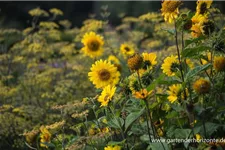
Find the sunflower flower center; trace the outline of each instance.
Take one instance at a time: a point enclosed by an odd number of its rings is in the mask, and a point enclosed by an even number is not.
[[[130,50],[130,48],[126,47],[124,48],[126,52],[129,52]]]
[[[89,43],[88,44],[88,48],[92,51],[97,51],[99,49],[100,45],[100,43],[98,41],[94,40]]]
[[[200,14],[204,14],[207,10],[207,4],[206,3],[202,3],[200,6]]]
[[[108,101],[110,98],[109,94],[108,94],[104,97],[104,101]]]
[[[100,79],[104,81],[109,79],[110,77],[110,72],[108,70],[104,69],[103,69],[99,71],[98,74]]]
[[[144,61],[144,65],[143,68],[146,69],[150,66],[151,66],[151,62],[149,61]]]
[[[176,72],[179,68],[179,64],[177,63],[172,63],[171,68],[170,67],[171,72]]]
[[[209,35],[214,31],[215,27],[213,22],[211,21],[206,21],[208,22],[204,22],[203,25],[203,30],[205,35]]]
[[[132,87],[133,87],[135,91],[139,91],[140,89],[139,85],[137,80],[135,80],[132,85]]]

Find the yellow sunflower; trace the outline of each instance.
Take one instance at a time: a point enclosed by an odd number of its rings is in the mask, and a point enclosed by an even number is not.
[[[162,2],[162,6],[161,10],[163,17],[164,15],[164,20],[167,22],[172,23],[174,20],[175,19],[178,17],[179,12],[178,8],[181,4],[181,1],[177,0],[179,1],[175,0],[166,0]]]
[[[131,56],[135,54],[135,50],[133,44],[125,43],[123,45],[122,43],[120,47],[120,51],[121,51],[123,55],[127,57],[127,56]]]
[[[197,2],[196,13],[199,14],[204,15],[210,7],[212,3],[212,0],[198,0]]]
[[[89,80],[93,82],[93,83],[96,87],[97,88],[102,88],[108,85],[112,85],[112,86],[117,84],[119,80],[120,73],[118,71],[116,67],[109,62],[105,60],[106,61],[100,60],[98,61],[96,61],[95,64],[92,65],[91,70],[88,74],[89,78]]]
[[[207,56],[203,59],[199,59],[201,60],[201,64],[205,65],[206,64],[210,63],[212,61],[211,56],[211,52],[207,52],[206,55]]]
[[[140,99],[146,99],[153,91],[152,90],[148,92],[146,89],[141,89],[141,90],[134,93],[135,98]]]
[[[179,69],[179,62],[177,58],[179,57],[172,55],[171,56],[164,59],[164,64],[163,62],[161,69],[163,70],[163,74],[164,73],[168,76],[174,76],[175,74]]]
[[[160,119],[155,122],[154,123],[155,127],[159,127],[162,126],[163,122],[164,124],[164,120]]]
[[[219,72],[220,71],[225,71],[225,57],[221,56],[215,56],[213,66],[215,70]]]
[[[141,88],[137,78],[137,74],[134,73],[128,77],[129,81],[129,85],[128,85],[130,89],[133,94],[137,91],[141,90]]]
[[[43,126],[41,126],[40,129],[41,132],[40,137],[40,143],[41,141],[40,146],[42,147],[46,147],[47,149],[47,145],[43,144],[44,143],[49,143],[51,138],[51,135],[49,131]]]
[[[113,146],[108,146],[103,149],[105,150],[121,150],[121,147],[117,145]]]
[[[180,84],[176,84],[169,86],[169,90],[166,92],[169,94],[168,99],[171,103],[173,103],[177,100],[182,88],[182,85]]]
[[[200,37],[202,35],[201,28],[201,24],[195,24],[193,25],[192,25],[191,29],[192,33],[191,31],[191,36],[194,38]]]
[[[194,64],[192,60],[190,59],[186,59],[186,62],[190,69],[193,69],[194,68]]]
[[[199,14],[195,14],[191,19],[192,23],[195,24],[201,23],[206,20],[207,20],[207,17],[203,15]]]
[[[101,108],[103,106],[108,106],[109,101],[111,100],[116,90],[116,87],[114,86],[109,85],[105,87],[101,93],[101,94],[98,99],[98,100],[101,104]]]
[[[142,53],[142,55],[144,63],[144,67],[142,68],[147,69],[147,68],[151,69],[157,64],[156,57],[157,59],[156,53]]]
[[[104,43],[103,38],[102,36],[98,35],[94,32],[88,32],[90,33],[86,33],[83,37],[83,38],[81,42],[82,42],[84,46],[81,50],[83,51],[85,55],[90,56],[92,58],[94,58],[102,55],[103,53],[103,47]]]
[[[113,64],[120,64],[120,63],[119,59],[115,56],[113,55],[109,55],[108,60],[109,61]]]
[[[120,73],[122,71],[122,67],[121,67],[119,59],[115,56],[114,55],[110,55],[107,60],[115,66]]]
[[[196,93],[200,94],[204,94],[209,92],[210,90],[210,82],[207,80],[203,78],[202,78],[198,79],[198,80],[194,82],[193,86],[193,90],[194,89]]]

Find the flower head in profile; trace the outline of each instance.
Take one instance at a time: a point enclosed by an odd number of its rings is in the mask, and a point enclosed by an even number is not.
[[[208,19],[207,18],[207,17],[203,15],[199,14],[195,14],[191,19],[193,24],[198,24]]]
[[[105,150],[121,150],[121,147],[117,145],[113,146],[108,146],[103,149]]]
[[[203,15],[206,14],[212,3],[212,0],[198,0],[197,3],[196,13],[199,14]]]
[[[191,31],[191,36],[194,38],[200,37],[202,34],[201,29],[201,25],[199,24],[196,24],[192,25],[191,29],[192,33]]]
[[[151,69],[157,64],[156,57],[157,59],[156,53],[142,53],[143,61],[144,65],[143,68],[146,69],[148,68]]]
[[[145,99],[154,91],[149,91],[148,93],[147,89],[141,89],[140,91],[136,91],[134,94],[135,98],[140,99]]]
[[[168,99],[171,103],[173,103],[177,100],[182,88],[182,85],[180,84],[176,84],[169,86],[169,90],[166,92],[169,94]]]
[[[98,57],[102,55],[103,53],[103,46],[104,44],[103,37],[99,35],[94,32],[88,32],[90,33],[86,33],[83,37],[82,41],[80,42],[82,42],[84,46],[81,50],[83,51],[85,55],[90,56],[92,58]]]
[[[96,88],[103,88],[108,85],[115,85],[117,84],[119,80],[120,74],[116,67],[114,65],[107,61],[99,60],[100,61],[96,61],[95,64],[92,65],[91,70],[88,74],[90,81],[92,81]]]
[[[101,108],[103,106],[108,106],[109,101],[111,100],[116,90],[116,87],[114,86],[109,85],[107,86],[103,89],[103,90],[101,94],[98,98],[98,100],[101,104]]]
[[[193,89],[194,89],[196,93],[200,94],[204,94],[209,92],[210,90],[210,86],[211,88],[210,84],[211,83],[207,80],[203,78],[199,78],[201,79],[196,80],[193,85]]]
[[[164,20],[167,22],[172,23],[174,20],[175,19],[178,17],[179,12],[178,8],[181,4],[181,1],[177,0],[166,0],[162,2],[162,6],[161,10],[163,17],[164,15]]]
[[[178,100],[179,97],[181,97],[181,99],[184,99],[185,96],[184,95],[188,96],[188,92],[187,87],[184,91],[181,84],[174,84],[170,86],[169,85],[169,90],[167,92],[169,96],[168,95],[168,100],[172,103],[173,103]]]
[[[133,44],[129,43],[123,43],[125,44],[121,44],[120,49],[120,50],[125,57],[127,57],[131,56],[135,54],[135,50]]]
[[[173,55],[170,56],[164,59],[164,64],[163,62],[161,69],[163,70],[163,74],[164,73],[168,76],[174,76],[175,74],[179,69],[179,64],[178,57]]]
[[[41,126],[40,129],[41,132],[40,137],[40,143],[41,141],[40,146],[42,147],[46,147],[47,149],[47,145],[43,144],[45,143],[49,143],[51,139],[51,133],[43,126]]]
[[[113,64],[120,64],[120,63],[119,59],[115,56],[113,55],[109,55],[108,60],[109,61]]]
[[[130,75],[128,79],[129,79],[129,87],[132,93],[134,93],[140,90],[141,90],[140,84],[139,84],[138,80],[137,75],[133,73],[134,74]]]

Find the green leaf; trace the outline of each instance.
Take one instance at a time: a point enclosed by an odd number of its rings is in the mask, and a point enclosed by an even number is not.
[[[126,139],[122,140],[124,141],[112,141],[108,142],[107,146],[108,145],[112,146],[119,145],[123,145],[125,143]]]
[[[217,131],[218,128],[222,126],[221,125],[209,122],[206,122],[205,125],[206,132],[208,136],[210,136],[216,131]],[[204,136],[203,132],[204,134],[204,129],[203,124],[200,129],[200,131]]]
[[[186,80],[190,79],[195,76],[202,71],[207,69],[212,65],[209,63],[204,65],[203,65],[195,67],[195,68],[191,70],[186,74],[185,79]]]
[[[140,135],[140,140],[147,143],[151,140],[149,140],[149,135],[145,134],[141,136]]]
[[[174,111],[171,112],[166,115],[167,120],[168,119],[173,118],[178,116],[179,115],[178,112]]]
[[[169,147],[167,143],[157,142],[153,143],[151,143],[148,147],[147,149],[156,150],[169,150]]]
[[[189,137],[192,131],[191,129],[176,129],[174,132],[175,138],[182,139],[190,138]]]
[[[48,147],[49,148],[55,148],[55,145],[52,143],[44,142],[42,142],[40,143]]]
[[[193,43],[197,43],[197,42],[202,40],[206,38],[202,36],[201,37],[197,37],[199,38],[185,40],[185,47],[186,47],[191,44]]]
[[[147,88],[148,92],[149,91],[153,90],[158,83],[165,77],[165,74],[162,74],[152,82]]]
[[[129,114],[126,118],[125,123],[125,133],[133,123],[144,113],[145,108],[144,108],[138,112],[134,112]]]
[[[113,128],[117,129],[121,129],[124,123],[124,120],[122,118],[118,117],[116,117],[112,118],[110,121],[109,119],[108,125]]]
[[[190,48],[186,48],[182,51],[181,56],[182,54],[182,58],[189,58],[194,57],[199,54],[199,53],[210,49],[210,47],[206,46],[197,46],[199,47]]]

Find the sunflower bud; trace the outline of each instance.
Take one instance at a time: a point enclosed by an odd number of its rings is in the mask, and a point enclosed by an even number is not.
[[[225,57],[219,56],[218,56],[214,58],[214,61],[213,66],[216,71],[220,72],[221,71],[225,71]]]
[[[193,90],[194,89],[196,93],[200,94],[204,94],[209,92],[210,90],[210,82],[208,80],[201,78],[199,79],[198,80],[194,82],[193,86]]]
[[[143,58],[138,54],[135,54],[129,58],[127,62],[128,65],[131,70],[137,70],[141,68],[143,62]]]
[[[191,29],[192,25],[192,20],[186,20],[183,26],[184,31],[185,30],[187,30]]]

